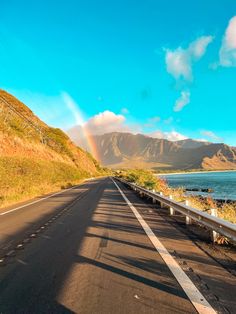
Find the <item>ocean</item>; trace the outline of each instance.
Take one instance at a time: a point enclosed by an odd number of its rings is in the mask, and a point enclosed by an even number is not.
[[[195,173],[173,174],[162,174],[158,176],[164,177],[168,183],[171,187],[182,187],[190,189],[196,188],[199,189],[212,189],[214,193],[192,192],[188,192],[188,193],[197,195],[210,196],[215,199],[236,200],[236,171],[229,171],[225,172],[209,172]]]

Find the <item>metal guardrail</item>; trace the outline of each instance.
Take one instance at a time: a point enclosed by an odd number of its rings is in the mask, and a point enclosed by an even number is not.
[[[46,132],[34,122],[33,122],[27,117],[15,108],[4,96],[0,95],[0,105],[1,103],[4,104],[6,106],[20,118],[25,122],[33,129],[39,134],[40,140],[42,144],[55,143],[53,144],[59,145],[54,140],[44,133]]]
[[[0,96],[0,101],[1,101],[11,110],[22,119],[26,122],[33,128],[37,131],[37,132],[42,133],[42,130],[36,125],[20,112],[9,103],[8,100],[6,100],[4,96]]]
[[[170,211],[172,212],[176,211],[186,216],[186,222],[188,225],[191,220],[195,221],[204,226],[212,230],[213,232],[213,242],[217,237],[217,233],[226,237],[232,241],[236,243],[236,225],[217,217],[211,215],[207,213],[191,207],[182,203],[177,202],[172,199],[146,189],[136,185],[136,184],[132,183],[120,178],[116,177],[114,178],[123,183],[138,192],[153,199],[153,201],[157,201],[170,207]]]

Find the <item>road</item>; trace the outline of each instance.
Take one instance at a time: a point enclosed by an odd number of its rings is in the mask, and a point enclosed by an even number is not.
[[[109,178],[99,178],[47,198],[24,204],[20,206],[0,210],[0,257],[6,256],[0,262],[0,313],[99,313],[104,314],[119,313],[236,313],[236,278],[206,253],[190,238],[166,219],[157,205],[148,204],[120,183],[115,183]],[[182,278],[177,281],[178,275]],[[201,300],[197,299],[200,294]]]

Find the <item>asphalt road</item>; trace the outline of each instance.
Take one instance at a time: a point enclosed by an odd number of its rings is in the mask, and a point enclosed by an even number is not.
[[[131,191],[126,189],[122,184],[118,184],[130,203],[129,205],[110,178],[103,178],[87,182],[74,188],[32,204],[18,208],[14,207],[0,210],[0,257],[4,257],[0,262],[0,313],[115,313],[197,313],[195,306],[185,292],[182,283],[178,282],[166,262],[150,240],[131,208],[133,205],[154,235],[175,260],[180,268],[210,305],[210,309],[205,309],[201,313],[236,313],[236,278],[196,245],[196,243],[167,220],[157,206],[146,203]]]

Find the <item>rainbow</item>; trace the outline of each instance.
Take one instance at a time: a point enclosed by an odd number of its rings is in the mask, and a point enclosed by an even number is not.
[[[82,133],[77,135],[80,136],[84,139],[86,143],[85,143],[88,150],[93,156],[96,160],[100,161],[99,154],[93,137],[90,133],[88,129],[86,127],[86,123],[84,117],[83,119],[83,115],[79,109],[79,107],[69,94],[65,92],[62,92],[61,95],[67,108],[69,109],[73,116],[77,125],[81,127]]]
[[[97,161],[100,161],[100,158],[98,150],[96,144],[94,140],[94,138],[87,129],[86,126],[83,125],[82,128],[83,135],[84,137],[89,151],[92,155]]]

